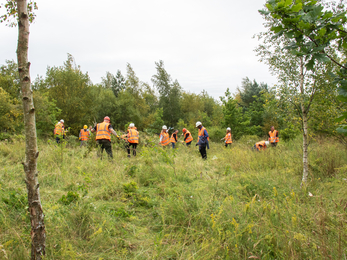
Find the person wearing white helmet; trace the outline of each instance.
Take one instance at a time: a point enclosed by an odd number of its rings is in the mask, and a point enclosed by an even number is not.
[[[163,145],[161,146],[164,147],[168,147],[168,146],[170,143],[169,133],[167,131],[167,127],[165,124],[162,128],[162,130],[160,134],[160,139],[159,144]]]
[[[220,141],[225,140],[225,147],[226,147],[230,146],[231,148],[232,140],[231,129],[229,126],[226,130],[226,135],[225,137],[221,139],[222,140]]]
[[[207,131],[205,127],[203,127],[201,122],[199,121],[197,122],[196,123],[196,128],[200,129],[199,130],[198,135],[198,141],[196,145],[196,146],[198,145],[199,146],[199,150],[202,157],[202,159],[206,160],[207,158],[206,146],[208,149],[209,147],[209,136]]]
[[[265,150],[269,144],[269,141],[262,140],[262,141],[256,143],[253,148],[254,149],[257,151]]]
[[[128,157],[131,157],[130,153],[131,149],[133,152],[133,156],[136,156],[136,149],[139,142],[139,134],[137,130],[135,129],[135,125],[134,123],[130,123],[127,132],[127,139],[128,145],[127,147]]]
[[[56,137],[56,141],[59,145],[61,138],[65,139],[66,133],[67,131],[65,130],[64,121],[62,118],[55,126],[54,133],[55,139]]]

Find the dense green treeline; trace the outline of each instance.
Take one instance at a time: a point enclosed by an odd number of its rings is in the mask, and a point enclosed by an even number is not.
[[[293,105],[279,88],[269,86],[265,83],[260,83],[247,77],[243,79],[235,94],[226,89],[224,96],[217,100],[204,91],[198,94],[188,92],[183,89],[177,79],[173,80],[171,76],[165,69],[163,61],[155,62],[156,74],[151,77],[151,84],[140,81],[131,65],[127,63],[125,75],[119,70],[114,74],[107,71],[100,84],[93,84],[88,75],[76,63],[72,55],[68,54],[67,59],[62,66],[48,67],[45,76],[37,77],[33,82],[32,86],[34,94],[38,135],[48,137],[52,135],[54,124],[62,117],[65,121],[66,127],[70,128],[70,134],[77,135],[79,130],[86,124],[91,125],[102,120],[105,115],[110,116],[115,129],[124,130],[130,122],[134,122],[139,130],[154,133],[158,133],[163,124],[180,129],[187,127],[192,130],[196,121],[202,121],[205,126],[210,128],[212,137],[216,140],[224,136],[224,127],[231,127],[234,140],[238,139],[244,135],[257,135],[261,138],[266,138],[267,133],[272,125],[280,130],[282,139],[291,139],[300,133],[300,115],[296,114]],[[21,134],[23,130],[23,121],[17,65],[12,61],[8,61],[0,67],[0,119],[1,139],[7,138],[13,134]],[[337,136],[336,129],[338,124],[334,121],[345,109],[337,98],[337,90],[330,81],[329,86],[320,91],[320,97],[312,106],[312,118],[309,123],[314,134],[324,134]]]

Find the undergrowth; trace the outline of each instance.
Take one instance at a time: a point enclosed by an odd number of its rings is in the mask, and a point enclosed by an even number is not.
[[[171,149],[164,150],[150,142],[139,147],[137,157],[127,158],[123,145],[119,143],[113,145],[114,160],[99,159],[94,147],[78,147],[78,143],[59,147],[52,141],[39,141],[40,154],[38,164],[41,198],[44,211],[47,237],[46,246],[46,259],[288,259],[345,259],[347,252],[346,222],[347,194],[347,160],[345,147],[326,139],[311,145],[310,160],[310,181],[306,187],[300,188],[302,169],[302,159],[301,148],[298,142],[280,143],[278,147],[261,152],[253,152],[247,139],[233,144],[232,148],[225,149],[221,143],[211,143],[207,161],[202,160],[196,147],[187,148],[179,143],[176,152]],[[24,157],[24,143],[20,141],[0,143],[0,259],[28,259],[30,254],[30,227],[23,169],[21,163]]]

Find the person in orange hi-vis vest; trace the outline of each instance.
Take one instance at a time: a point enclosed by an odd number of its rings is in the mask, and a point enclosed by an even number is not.
[[[130,150],[133,150],[133,156],[136,156],[136,149],[139,142],[139,134],[136,128],[134,123],[130,123],[127,132],[127,139],[128,145],[127,147],[128,157],[131,157],[130,152]]]
[[[271,132],[270,130],[268,134],[269,138],[270,139],[268,139],[272,146],[272,147],[276,147],[279,141],[278,132],[278,131],[274,129],[274,126],[272,126],[271,128]]]
[[[255,149],[257,151],[265,150],[269,144],[269,141],[262,140],[262,141],[256,143],[252,149]]]
[[[56,139],[56,141],[59,145],[61,138],[65,139],[66,134],[67,130],[65,130],[64,121],[62,118],[55,126],[54,131],[54,135]]]
[[[182,135],[184,135],[184,141],[181,142],[184,143],[185,141],[186,145],[186,146],[190,146],[193,140],[193,138],[190,132],[185,128],[183,128],[182,131],[183,132]]]
[[[101,151],[101,160],[102,158],[103,151],[105,148],[107,155],[108,153],[109,158],[113,158],[111,142],[111,134],[112,134],[118,138],[120,137],[118,135],[110,123],[110,118],[106,115],[103,122],[98,124],[93,128],[92,127],[91,132],[96,132],[96,140],[100,147]]]
[[[175,149],[175,145],[177,142],[177,136],[178,130],[174,130],[174,132],[173,132],[171,137],[170,140],[171,144],[173,149]]]
[[[162,130],[160,134],[160,139],[159,144],[163,146],[161,147],[168,147],[168,146],[170,143],[169,133],[167,131],[167,127],[165,124],[162,128]]]
[[[84,144],[85,146],[87,141],[88,141],[90,134],[90,132],[87,126],[88,125],[84,125],[83,129],[81,129],[79,134],[80,146],[81,148]]]
[[[203,127],[201,122],[199,120],[196,124],[196,128],[200,129],[199,130],[198,135],[198,141],[196,145],[197,146],[199,146],[199,151],[202,157],[202,159],[206,160],[207,159],[207,155],[206,148],[210,147],[209,146],[209,136],[207,131],[205,127]]]
[[[231,129],[229,126],[226,130],[226,135],[225,137],[221,139],[222,140],[220,141],[225,140],[225,147],[226,147],[230,146],[231,148],[232,140]]]

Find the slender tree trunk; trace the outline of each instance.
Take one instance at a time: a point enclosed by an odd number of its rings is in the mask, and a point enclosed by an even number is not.
[[[303,172],[302,185],[306,183],[307,183],[308,173],[308,127],[307,112],[306,112],[304,107],[302,107],[302,111],[303,129]]]
[[[300,60],[300,83],[301,99],[301,106],[302,120],[303,140],[303,174],[301,186],[307,182],[308,172],[308,111],[306,110],[304,102],[305,98],[304,77],[304,62],[302,57]]]
[[[18,12],[18,31],[19,29],[18,38],[17,56],[18,62],[18,68],[22,95],[26,143],[24,169],[26,176],[25,180],[28,193],[28,199],[31,227],[31,259],[33,260],[42,259],[42,256],[45,255],[45,233],[44,216],[41,204],[39,190],[39,185],[37,177],[37,161],[38,155],[35,118],[35,111],[33,102],[33,98],[30,79],[28,56],[29,26],[29,20],[26,0],[16,0]]]

